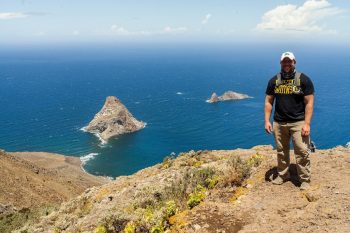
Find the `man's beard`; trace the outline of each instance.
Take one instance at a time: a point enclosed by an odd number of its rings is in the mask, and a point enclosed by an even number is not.
[[[281,70],[282,77],[287,79],[289,78],[293,78],[296,72],[296,71],[295,67],[292,67],[289,72],[285,72],[283,68]]]

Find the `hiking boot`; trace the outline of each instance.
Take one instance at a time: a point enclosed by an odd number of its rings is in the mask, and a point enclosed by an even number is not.
[[[289,180],[290,180],[290,176],[289,174],[285,177],[287,178],[282,178],[281,176],[277,176],[273,181],[272,179],[272,183],[276,185],[280,185]]]
[[[310,187],[310,183],[305,181],[303,182],[302,182],[300,186],[300,190],[308,190]]]

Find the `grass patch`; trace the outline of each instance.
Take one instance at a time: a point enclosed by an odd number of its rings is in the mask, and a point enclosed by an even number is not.
[[[101,225],[97,226],[94,230],[93,233],[108,233],[108,231],[107,227],[103,225]]]
[[[56,207],[54,206],[42,206],[44,207],[30,208],[24,208],[20,210],[5,216],[0,216],[0,232],[3,233],[8,233],[21,228],[27,223],[37,223],[41,216],[45,216],[50,214],[52,211],[56,209]],[[24,228],[23,232],[27,232]]]
[[[189,198],[187,202],[187,206],[191,209],[196,206],[202,201],[204,200],[205,196],[205,194],[207,190],[206,188],[200,185],[198,185],[195,189],[189,196]]]
[[[129,221],[125,227],[123,232],[126,233],[134,233],[136,229],[136,227],[135,223],[131,221],[130,223]]]

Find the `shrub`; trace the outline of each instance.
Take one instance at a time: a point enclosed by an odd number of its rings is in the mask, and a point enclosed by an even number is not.
[[[153,226],[151,229],[151,233],[163,233],[164,231],[164,226],[160,225],[156,225],[158,226]]]
[[[206,179],[212,177],[215,173],[215,172],[212,168],[208,167],[205,168],[194,171],[196,172],[194,173],[197,178],[198,176],[198,180],[202,183],[204,183]]]
[[[147,222],[150,222],[154,217],[154,207],[150,206],[149,206],[147,207],[146,208],[144,213],[144,217]]]
[[[126,225],[128,221],[128,220],[120,216],[113,215],[109,215],[102,219],[102,221],[101,224],[107,227],[110,232],[122,232]]]
[[[194,192],[189,195],[189,199],[187,203],[188,207],[191,209],[199,204],[205,197],[206,188],[200,185],[199,185],[195,188]]]
[[[219,182],[219,177],[215,175],[215,169],[208,167],[203,168],[191,168],[185,171],[185,173],[181,175],[177,179],[173,180],[169,186],[165,190],[163,200],[175,200],[176,205],[179,209],[183,209],[188,207],[187,203],[190,192],[191,194],[195,190],[198,185],[202,186],[206,188],[212,188]]]
[[[251,167],[246,160],[242,160],[241,157],[237,156],[234,156],[233,158],[229,160],[229,164],[231,165],[234,170],[235,174],[235,180],[232,182],[237,185],[239,185],[238,186],[242,184],[243,180],[244,180],[250,176],[251,171]]]
[[[247,160],[243,160],[240,156],[233,155],[232,157],[227,160],[227,168],[220,178],[220,186],[226,187],[229,186],[229,187],[236,186],[240,186],[244,180],[250,176],[252,167],[248,164]]]
[[[166,213],[167,217],[169,217],[175,215],[177,211],[176,204],[174,200],[169,200],[171,201],[166,202]]]
[[[172,165],[174,161],[174,156],[171,155],[169,156],[164,157],[162,164],[162,166],[165,170],[166,169],[172,166]]]
[[[97,226],[94,230],[93,233],[108,233],[108,229],[103,225],[101,225]]]
[[[264,158],[263,155],[256,154],[252,156],[248,159],[248,161],[247,162],[249,166],[254,167],[255,167],[259,166]]]
[[[136,229],[136,227],[134,223],[132,222],[128,222],[124,229],[124,233],[134,233]]]
[[[208,177],[205,181],[205,186],[210,189],[213,189],[219,181],[220,177],[216,175],[215,175],[211,177]]]

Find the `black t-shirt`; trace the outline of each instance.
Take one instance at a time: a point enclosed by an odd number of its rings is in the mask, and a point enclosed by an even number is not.
[[[286,80],[282,75],[282,82],[277,88],[276,86],[277,74],[269,80],[266,90],[266,95],[273,95],[275,100],[275,105],[274,120],[278,122],[294,122],[306,119],[305,118],[305,109],[304,96],[314,94],[314,87],[312,82],[309,77],[302,73],[300,77],[300,91],[299,93],[291,91],[293,90],[294,76]]]

